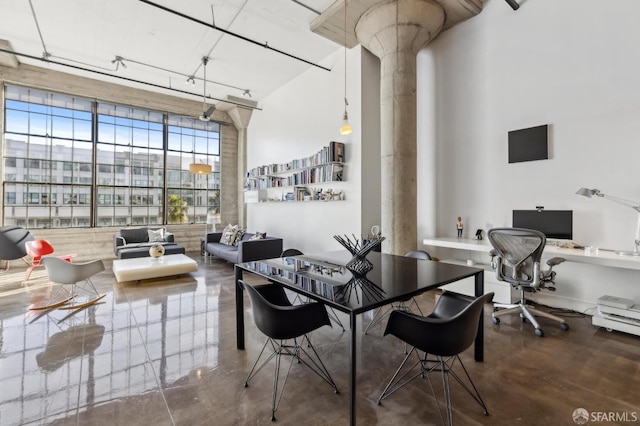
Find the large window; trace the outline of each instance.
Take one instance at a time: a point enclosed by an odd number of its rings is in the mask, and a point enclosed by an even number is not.
[[[8,85],[5,89],[5,113],[3,197],[4,225],[17,225],[30,228],[47,227],[72,227],[146,225],[173,223],[206,222],[207,214],[219,212],[220,154],[219,125],[169,114],[88,100],[71,96]],[[193,161],[211,164],[215,172],[205,177],[192,175],[186,170]]]

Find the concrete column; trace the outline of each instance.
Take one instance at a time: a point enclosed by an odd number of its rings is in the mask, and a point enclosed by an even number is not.
[[[238,195],[238,224],[242,227],[246,228],[246,205],[244,201],[243,185],[245,180],[245,174],[247,170],[247,130],[252,114],[253,110],[239,106],[235,106],[227,112],[238,131],[238,173],[237,171],[238,183],[237,187]]]
[[[374,6],[362,15],[355,28],[357,39],[367,49],[380,58],[381,64],[381,218],[381,230],[386,239],[382,248],[384,252],[402,255],[417,248],[416,135],[416,56],[419,50],[437,36],[442,29],[445,19],[444,10],[437,2],[429,0],[394,0]]]

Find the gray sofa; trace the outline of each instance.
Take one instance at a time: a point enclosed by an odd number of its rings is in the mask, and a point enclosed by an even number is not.
[[[144,257],[148,257],[150,248],[155,242],[149,242],[148,229],[157,230],[162,228],[155,228],[141,227],[139,228],[133,228],[121,229],[120,232],[114,235],[114,253],[117,258],[122,259]],[[185,247],[175,243],[173,234],[165,232],[163,241],[159,243],[165,248],[165,255],[176,254],[185,254]]]
[[[245,233],[237,246],[232,246],[219,243],[223,232],[215,232],[213,233],[207,233],[205,237],[204,247],[206,255],[212,255],[223,259],[232,263],[240,263],[263,259],[280,257],[283,249],[283,242],[282,238],[273,237],[267,236],[263,239],[249,240],[255,235],[252,233]]]

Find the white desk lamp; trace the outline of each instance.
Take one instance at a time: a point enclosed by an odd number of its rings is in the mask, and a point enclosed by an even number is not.
[[[640,203],[636,203],[628,200],[617,197],[606,195],[601,192],[597,189],[589,189],[582,187],[575,193],[588,198],[597,197],[601,197],[620,204],[624,205],[633,209],[638,213],[638,219],[635,232],[635,247],[633,252],[615,252],[621,255],[640,256],[639,245],[640,247]]]

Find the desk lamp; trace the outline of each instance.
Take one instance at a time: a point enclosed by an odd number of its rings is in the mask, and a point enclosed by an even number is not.
[[[639,245],[640,247],[640,203],[637,203],[617,197],[604,194],[599,189],[590,189],[582,187],[575,193],[588,198],[592,198],[593,196],[605,198],[611,201],[624,205],[633,209],[638,213],[638,219],[635,234],[635,247],[633,252],[615,252],[620,255],[640,256]]]

